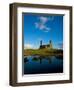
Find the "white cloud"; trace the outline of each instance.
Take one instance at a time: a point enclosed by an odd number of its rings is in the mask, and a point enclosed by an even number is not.
[[[51,30],[51,29],[44,24],[36,22],[35,24],[36,28],[40,28],[38,29],[45,31],[43,32],[47,32]]]
[[[37,22],[35,22],[35,27],[45,32],[49,32],[51,29],[51,28],[46,26],[46,24],[49,20],[53,20],[54,17],[46,17],[42,16],[37,18],[40,20]]]
[[[40,16],[42,17],[39,17],[40,22],[43,24],[45,24],[48,20],[48,18],[46,17]]]
[[[54,20],[54,16],[44,17],[46,16],[42,16],[38,18],[42,24],[45,24],[46,22]]]
[[[29,44],[25,44],[24,47],[24,49],[32,49],[33,47],[33,45]]]

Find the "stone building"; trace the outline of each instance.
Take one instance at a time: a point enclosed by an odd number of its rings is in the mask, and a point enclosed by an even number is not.
[[[48,49],[52,49],[53,48],[52,41],[50,39],[49,44],[45,45],[42,44],[42,39],[40,42],[40,49],[44,49],[44,48]]]

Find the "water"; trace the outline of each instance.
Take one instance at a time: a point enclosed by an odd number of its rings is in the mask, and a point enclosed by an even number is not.
[[[63,73],[63,57],[57,56],[50,56],[46,57],[40,56],[25,56],[24,59],[24,74],[39,74],[52,73]]]

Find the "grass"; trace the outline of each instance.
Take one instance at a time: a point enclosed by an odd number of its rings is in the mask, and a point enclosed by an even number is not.
[[[24,50],[24,56],[36,55],[43,56],[58,55],[64,56],[63,55],[63,50],[53,49],[28,49]]]

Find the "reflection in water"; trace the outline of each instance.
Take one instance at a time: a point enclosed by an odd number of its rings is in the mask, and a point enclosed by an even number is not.
[[[41,63],[39,64],[41,64],[43,60],[47,60],[49,63],[50,65],[52,62],[53,56],[51,59],[51,56],[43,57],[45,56],[33,56],[32,59],[32,61],[39,62]],[[29,61],[29,60],[27,56],[24,58],[24,63],[30,62]],[[63,58],[63,56],[55,56],[56,59],[62,60]]]
[[[40,62],[40,64],[41,64],[43,60],[48,60],[49,64],[51,63],[51,58],[49,57],[38,56],[34,56],[32,59],[32,61]]]
[[[29,61],[27,57],[24,58],[24,63],[27,63]]]
[[[63,71],[63,56],[25,56],[24,59],[24,74],[32,74],[45,73],[62,73]]]
[[[40,61],[40,65],[42,63],[42,59],[43,58],[39,57]]]
[[[33,56],[32,61],[38,61],[40,59],[38,57],[34,57]]]
[[[63,58],[64,57],[59,55],[54,57],[57,57],[55,58],[62,60]]]
[[[40,62],[41,65],[42,61],[42,57],[40,56],[36,56],[32,58],[32,61],[35,61]]]
[[[47,59],[50,65],[52,62],[52,58],[48,57]]]

